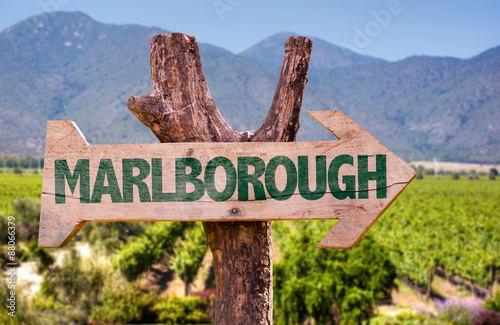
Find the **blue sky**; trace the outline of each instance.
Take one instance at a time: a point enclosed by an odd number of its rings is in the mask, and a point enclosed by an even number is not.
[[[480,1],[380,0],[361,1],[319,0],[290,0],[286,1],[268,0],[142,0],[108,0],[104,1],[82,0],[13,0],[2,2],[0,13],[0,31],[24,19],[37,14],[56,10],[69,11],[82,11],[100,22],[119,24],[135,24],[161,27],[170,31],[187,33],[195,36],[199,42],[208,43],[222,47],[236,53],[241,52],[264,38],[283,31],[289,31],[305,36],[314,36],[361,53],[391,60],[398,60],[413,55],[432,55],[468,58],[490,48],[500,45],[500,1]]]

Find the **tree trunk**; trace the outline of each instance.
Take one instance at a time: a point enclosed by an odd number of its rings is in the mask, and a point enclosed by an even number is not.
[[[182,262],[183,272],[183,279],[185,287],[184,288],[184,295],[185,297],[188,296],[189,292],[189,285],[187,281],[186,268],[184,259]]]
[[[431,295],[432,288],[432,284],[434,272],[433,266],[431,265],[430,264],[428,271],[428,276],[426,293],[425,300],[427,304],[429,303]]]
[[[187,142],[191,141],[222,142],[294,141],[299,127],[299,119],[304,87],[307,81],[307,73],[312,45],[312,41],[303,37],[290,37],[285,45],[285,54],[277,89],[270,109],[262,126],[253,132],[237,132],[224,121],[211,96],[203,72],[197,42],[193,36],[177,33],[154,36],[152,40],[150,57],[153,86],[151,94],[128,98],[128,108],[138,117],[140,121],[151,129],[161,142]],[[203,222],[209,245],[214,256],[214,264],[216,279],[215,324],[272,324],[272,222],[266,221],[257,222]]]
[[[491,299],[493,299],[494,294],[493,293],[493,289],[495,281],[495,268],[493,263],[491,263],[489,269],[489,274],[488,293],[488,297]]]

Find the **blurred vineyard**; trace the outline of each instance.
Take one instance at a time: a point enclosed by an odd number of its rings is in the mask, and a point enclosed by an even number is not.
[[[500,268],[500,182],[483,179],[471,181],[465,177],[461,180],[454,180],[445,176],[438,180],[431,176],[429,180],[421,181],[417,180],[410,184],[407,189],[372,228],[371,232],[380,243],[387,247],[397,268],[399,277],[410,280],[416,285],[422,288],[431,288],[428,282],[435,270],[441,271],[449,278],[457,275],[474,289],[484,293],[492,290],[496,270]]]
[[[495,173],[466,175],[448,173],[435,176],[421,170],[417,177],[383,215],[353,250],[314,249],[322,237],[335,224],[335,220],[275,222],[273,226],[274,254],[274,315],[276,324],[361,324],[488,324],[488,320],[496,322],[500,316],[500,291],[493,295],[499,284],[500,206],[500,183]],[[1,265],[6,266],[6,220],[9,215],[15,216],[18,242],[16,254],[21,261],[21,272],[32,264],[42,281],[34,294],[27,284],[19,283],[18,316],[14,319],[5,312],[0,315],[0,324],[62,324],[115,323],[208,324],[213,322],[213,296],[215,283],[210,254],[201,223],[179,222],[91,223],[86,225],[65,249],[39,249],[36,243],[42,182],[42,176],[22,169],[21,173],[0,173]],[[394,291],[410,291],[427,309],[418,311],[409,309],[399,314],[382,314],[380,306],[397,304],[393,301]],[[436,289],[436,278],[441,278],[455,287],[460,296],[452,299]],[[1,300],[6,299],[7,289],[3,283],[0,292]],[[464,303],[466,297],[475,297],[474,303]]]

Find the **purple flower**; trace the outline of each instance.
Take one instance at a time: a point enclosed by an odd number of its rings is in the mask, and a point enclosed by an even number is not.
[[[444,321],[455,323],[459,323],[464,324],[472,322],[473,319],[482,312],[486,312],[486,308],[483,306],[484,300],[475,297],[473,298],[453,298],[447,299],[443,301],[439,300],[435,302],[436,310],[438,314],[438,318]]]

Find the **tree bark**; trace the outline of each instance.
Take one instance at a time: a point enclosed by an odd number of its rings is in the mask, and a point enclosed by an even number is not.
[[[494,293],[493,294],[493,289],[495,282],[495,267],[493,263],[491,263],[489,267],[489,273],[488,288],[488,292],[487,294],[488,298],[493,299]]]
[[[128,108],[138,117],[141,122],[151,129],[161,142],[187,142],[191,141],[222,142],[263,142],[294,141],[299,127],[300,110],[304,88],[307,81],[307,73],[312,45],[312,41],[303,37],[290,37],[285,44],[285,55],[276,92],[270,109],[262,126],[255,131],[237,132],[224,121],[211,96],[203,72],[197,42],[193,36],[178,33],[158,35],[152,38],[150,56],[153,87],[151,94],[128,98]],[[266,221],[256,222],[203,222],[209,245],[213,254],[216,279],[215,324],[272,324],[272,222]]]
[[[434,272],[434,269],[432,265],[429,265],[428,273],[428,277],[427,284],[425,300],[427,304],[429,303],[431,296],[432,288],[432,284]]]

